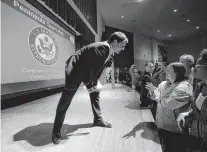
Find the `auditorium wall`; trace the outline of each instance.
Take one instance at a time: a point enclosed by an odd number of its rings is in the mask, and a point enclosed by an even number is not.
[[[207,48],[207,35],[201,35],[199,36],[194,36],[187,39],[173,42],[169,43],[168,44],[168,56],[169,62],[178,61],[180,56],[184,54],[189,54],[193,55],[195,59],[199,59],[198,58],[202,49]]]
[[[150,61],[155,62],[158,60],[158,45],[162,45],[164,46],[168,45],[164,43],[164,42],[156,40],[156,39],[141,35],[138,33],[134,33],[134,62],[139,70],[143,71],[144,70],[144,66],[146,62]]]

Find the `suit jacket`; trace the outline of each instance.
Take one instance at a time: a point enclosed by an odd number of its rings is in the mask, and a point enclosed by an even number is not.
[[[107,66],[110,66],[113,60],[113,56],[111,55],[109,55],[110,47],[109,43],[106,41],[102,42],[98,42],[90,44],[82,48],[74,53],[66,62],[66,69],[72,69],[84,76],[84,81],[86,82],[87,80],[89,85],[89,83],[93,86],[95,86],[103,71]]]
[[[142,101],[147,100],[151,100],[151,99],[147,97],[148,91],[145,87],[145,86],[147,82],[150,83],[150,82],[153,83],[153,80],[151,74],[145,71],[141,77],[141,84],[140,99]]]

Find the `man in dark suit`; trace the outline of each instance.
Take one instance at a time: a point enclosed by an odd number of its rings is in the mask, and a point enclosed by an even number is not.
[[[152,74],[154,70],[154,66],[153,63],[149,62],[148,61],[145,65],[145,70],[141,77],[141,86],[140,95],[141,107],[146,108],[144,107],[148,107],[151,108],[152,104],[152,102],[150,98],[148,98],[148,91],[145,87],[146,84],[149,83],[153,83],[153,81]]]
[[[97,82],[103,71],[105,67],[109,66],[113,61],[113,57],[114,53],[119,54],[125,47],[128,42],[126,35],[120,32],[114,32],[110,37],[108,41],[93,43],[80,49],[66,61],[65,74],[65,87],[57,107],[52,136],[52,140],[54,144],[59,144],[61,139],[61,135],[60,131],[63,124],[66,112],[79,86],[83,82],[88,90],[90,97],[92,109],[94,116],[93,126],[97,126],[111,128],[111,124],[104,121],[102,117],[99,102],[99,91],[97,88]]]

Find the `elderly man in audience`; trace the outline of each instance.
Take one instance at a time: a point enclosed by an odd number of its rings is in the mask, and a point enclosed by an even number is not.
[[[200,151],[206,152],[207,150],[207,49],[201,53],[201,57],[197,60],[196,65],[194,70],[194,74],[195,78],[197,78],[201,80],[199,91],[195,93],[195,99],[190,108],[189,111],[180,114],[177,119],[178,124],[181,130],[185,130],[189,131],[189,135],[187,139],[187,146],[192,149],[200,149]]]
[[[194,82],[193,73],[194,58],[193,56],[188,54],[183,54],[185,55],[180,56],[180,62],[184,64],[187,70],[187,74],[189,81],[189,82],[193,87],[193,80]]]
[[[169,65],[166,70],[166,81],[163,81],[157,88],[151,83],[147,83],[146,87],[149,91],[149,94],[157,103],[156,124],[158,128],[158,131],[163,152],[186,152],[186,147],[182,143],[186,137],[186,133],[184,131],[180,130],[178,125],[176,121],[177,117],[180,113],[188,108],[190,103],[191,103],[192,97],[192,93],[193,89],[192,87],[187,80],[186,73],[186,69],[184,65],[179,62],[175,62],[170,64]]]

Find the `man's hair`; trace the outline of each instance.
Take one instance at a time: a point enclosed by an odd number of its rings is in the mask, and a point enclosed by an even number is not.
[[[185,55],[180,56],[180,60],[185,60],[186,61],[188,66],[193,66],[194,64],[194,57],[192,55],[188,54],[183,54]]]
[[[199,65],[203,65],[207,66],[207,49],[205,49],[201,52],[200,57],[197,61],[196,64]]]
[[[113,43],[114,40],[117,40],[118,44],[119,43],[125,40],[128,42],[128,39],[124,33],[120,32],[115,32],[110,36],[109,41],[109,43]]]
[[[187,71],[185,66],[183,66],[185,65],[179,62],[174,62],[168,65],[171,66],[172,66],[174,70],[174,71],[176,74],[176,78],[174,83],[183,81],[187,79],[188,78],[187,75]]]
[[[145,65],[146,68],[150,63],[153,64],[152,62],[146,62]]]

